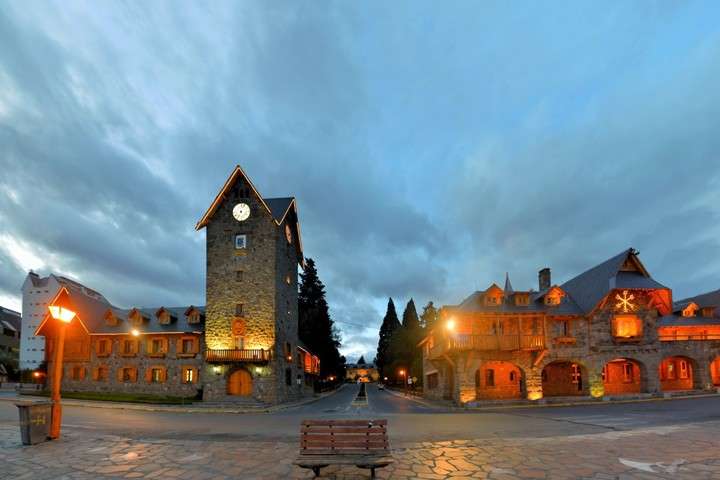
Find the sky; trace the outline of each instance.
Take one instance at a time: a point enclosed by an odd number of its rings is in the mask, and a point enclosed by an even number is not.
[[[394,298],[400,316],[406,302],[453,304],[509,274],[515,289],[537,288],[537,270],[550,266],[554,283],[561,283],[632,245],[654,278],[672,288],[677,299],[720,287],[720,2],[631,2],[414,2],[401,2],[249,2],[0,2],[0,305],[20,309],[20,288],[28,271],[65,274],[101,292],[120,307],[200,304],[204,303],[205,233],[193,229],[236,163],[242,166],[264,196],[297,196],[305,253],[316,261],[348,359],[373,358],[388,297]]]

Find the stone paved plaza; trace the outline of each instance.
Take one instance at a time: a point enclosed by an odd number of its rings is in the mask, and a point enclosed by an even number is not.
[[[459,479],[465,478],[506,480],[521,479],[591,479],[598,480],[621,479],[720,479],[720,421],[626,431],[610,431],[598,434],[539,438],[489,439],[394,444],[395,465],[378,471],[378,478]],[[172,478],[193,479],[240,479],[312,478],[312,473],[291,465],[297,451],[297,444],[285,441],[172,440],[132,438],[101,434],[89,434],[84,430],[66,428],[62,439],[34,446],[21,446],[18,429],[3,425],[0,429],[0,477],[16,479]],[[369,478],[368,472],[352,467],[327,467],[321,475],[326,478],[345,479]]]

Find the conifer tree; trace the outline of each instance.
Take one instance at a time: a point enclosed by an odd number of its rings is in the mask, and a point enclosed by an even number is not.
[[[401,327],[401,325],[398,319],[393,300],[389,298],[387,310],[379,332],[379,336],[376,359],[376,365],[381,376],[387,375],[386,368],[390,367],[393,361],[391,349],[391,342],[393,333]]]
[[[438,312],[431,300],[423,309],[423,313],[420,317],[421,321],[421,326],[427,332],[432,329],[436,321],[438,316]]]
[[[361,355],[357,362],[358,365],[365,365],[366,363],[365,358],[364,360],[364,355]]]
[[[299,294],[299,321],[298,330],[300,339],[310,350],[320,358],[321,376],[334,375],[338,378],[342,378],[342,371],[344,367],[344,358],[339,354],[340,336],[330,316],[329,309],[325,296],[325,288],[318,275],[315,263],[312,258],[307,258],[304,271],[300,274],[301,280]]]

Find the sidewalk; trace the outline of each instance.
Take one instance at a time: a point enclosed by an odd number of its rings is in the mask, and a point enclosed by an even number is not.
[[[640,430],[603,432],[598,434],[523,438],[488,438],[436,442],[429,431],[427,442],[395,443],[391,441],[395,463],[377,472],[378,478],[398,480],[421,479],[451,480],[476,479],[501,480],[537,479],[558,480],[642,480],[661,479],[686,480],[714,480],[720,478],[720,439],[717,434],[720,422],[649,428]],[[309,479],[314,475],[291,464],[299,451],[296,437],[281,441],[255,440],[249,437],[230,442],[222,437],[208,440],[136,438],[65,428],[61,439],[32,446],[22,446],[17,426],[0,425],[0,476],[17,480],[65,479],[82,480],[120,478],[211,480],[250,479]],[[340,480],[368,480],[368,472],[351,466],[323,468],[322,477]]]
[[[229,413],[238,414],[261,413],[271,413],[316,402],[333,394],[345,387],[345,383],[335,390],[319,394],[299,401],[270,406],[220,406],[216,405],[206,406],[199,402],[185,406],[181,405],[150,404],[119,402],[87,400],[62,399],[63,406],[70,406],[96,408],[128,410],[155,412],[194,413]],[[47,397],[31,395],[0,395],[0,401],[9,402],[15,402],[33,400],[47,400]]]
[[[475,411],[509,409],[528,408],[541,408],[595,405],[634,403],[666,401],[720,396],[720,392],[713,391],[709,392],[680,392],[661,396],[648,394],[628,397],[614,397],[594,399],[583,397],[562,397],[548,398],[537,401],[523,400],[500,400],[494,401],[472,402],[463,406],[458,406],[450,402],[424,398],[420,395],[410,393],[406,394],[404,391],[386,387],[386,391],[399,397],[405,398],[431,408],[448,409],[455,411]]]

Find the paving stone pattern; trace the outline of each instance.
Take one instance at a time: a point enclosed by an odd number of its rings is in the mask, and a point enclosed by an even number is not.
[[[394,447],[395,465],[378,471],[378,479],[484,479],[503,480],[526,479],[585,479],[600,480],[623,479],[720,479],[720,421],[706,423],[628,431],[609,431],[602,434],[520,439],[486,439],[402,444]],[[297,450],[297,443],[288,441],[168,440],[136,439],[93,433],[78,429],[67,429],[62,439],[33,446],[21,446],[17,427],[0,426],[0,478],[25,479],[64,479],[127,478],[160,479],[172,478],[193,479],[295,479],[312,478],[312,473],[291,465]],[[369,477],[368,472],[350,466],[325,468],[321,477],[335,479],[364,479]]]

